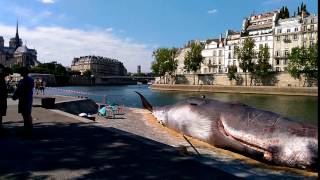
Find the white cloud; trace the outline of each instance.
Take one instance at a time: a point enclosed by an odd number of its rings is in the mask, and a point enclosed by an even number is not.
[[[39,26],[35,28],[18,27],[20,36],[29,48],[35,48],[38,53],[38,59],[40,62],[57,61],[66,66],[70,66],[72,59],[79,56],[92,55],[103,56],[117,59],[124,63],[129,72],[135,72],[137,65],[141,65],[143,71],[149,72],[152,59],[152,46],[148,46],[143,44],[137,43],[127,39],[122,39],[107,31],[101,30],[91,30],[69,29],[61,27],[43,27]],[[13,37],[15,33],[15,26],[0,25],[0,36],[4,36],[7,45],[10,37]]]
[[[55,3],[55,0],[41,0],[41,2],[47,4],[51,4]]]
[[[112,32],[113,30],[113,28],[106,28],[105,31],[108,32]]]
[[[212,10],[208,10],[208,14],[214,14],[218,12],[218,10],[216,9],[210,9]]]

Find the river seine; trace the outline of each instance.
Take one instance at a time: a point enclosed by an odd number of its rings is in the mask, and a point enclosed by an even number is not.
[[[47,88],[47,94],[56,94],[74,96],[86,96],[98,102],[101,103],[104,95],[107,100],[130,107],[142,107],[139,97],[134,91],[137,91],[143,94],[153,106],[160,106],[174,103],[188,97],[205,95],[208,98],[215,99],[228,102],[233,101],[237,101],[259,108],[275,112],[294,119],[298,121],[308,122],[314,125],[318,125],[318,97],[298,96],[272,95],[244,94],[222,93],[198,92],[188,92],[166,91],[157,91],[149,89],[147,85],[130,85],[126,86],[70,86],[55,88]]]

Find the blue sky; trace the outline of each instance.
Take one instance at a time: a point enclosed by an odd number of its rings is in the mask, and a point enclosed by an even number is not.
[[[244,1],[238,0],[162,0],[0,0],[0,36],[4,36],[5,40],[13,35],[12,29],[18,18],[21,26],[21,35],[27,46],[37,48],[40,61],[56,60],[65,65],[69,65],[73,57],[82,55],[91,54],[106,56],[117,58],[125,63],[129,71],[135,71],[137,65],[141,63],[143,71],[150,71],[151,51],[158,47],[180,47],[190,39],[204,39],[217,37],[228,29],[240,30],[243,18],[254,12],[258,13],[274,10],[284,5],[288,6],[291,14],[302,1],[298,0],[248,0]],[[317,0],[305,0],[308,11],[318,14]]]

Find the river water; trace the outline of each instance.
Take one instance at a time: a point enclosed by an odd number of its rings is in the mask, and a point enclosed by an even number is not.
[[[244,94],[222,93],[198,92],[188,92],[166,91],[158,91],[149,89],[147,85],[129,85],[125,86],[70,86],[55,88],[47,88],[47,94],[56,94],[74,96],[86,96],[98,102],[102,102],[104,95],[107,100],[120,104],[123,104],[130,107],[141,107],[140,97],[133,91],[137,91],[144,95],[149,102],[154,106],[160,106],[174,103],[188,97],[205,95],[207,99],[210,98],[228,102],[233,101],[237,101],[259,108],[275,112],[294,119],[298,121],[308,122],[314,125],[318,125],[318,97],[298,96],[272,95]]]

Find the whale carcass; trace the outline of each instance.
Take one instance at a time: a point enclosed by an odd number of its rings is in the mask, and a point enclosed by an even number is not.
[[[135,92],[140,96],[143,107],[151,111],[158,121],[165,126],[181,133],[198,139],[206,142],[216,147],[233,151],[264,162],[269,162],[273,164],[299,168],[304,169],[318,169],[318,131],[317,127],[304,123],[295,121],[272,112],[258,109],[241,103],[234,103],[222,102],[217,100],[200,98],[191,98],[184,100],[172,105],[168,105],[160,107],[154,107],[146,100],[142,94]]]

